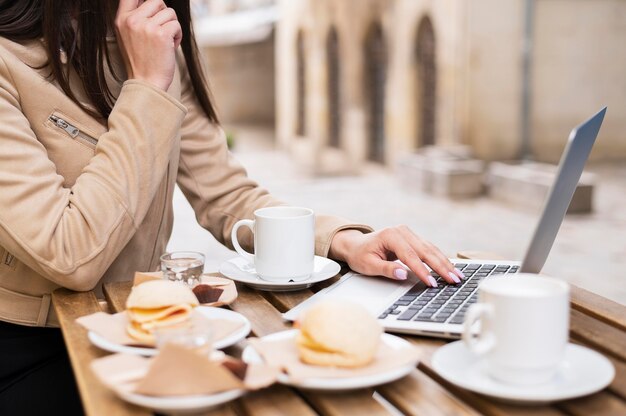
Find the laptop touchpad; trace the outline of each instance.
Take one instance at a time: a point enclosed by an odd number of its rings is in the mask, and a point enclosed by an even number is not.
[[[389,306],[417,282],[414,278],[406,281],[396,281],[381,277],[372,277],[355,274],[334,287],[323,295],[326,298],[339,298],[358,303],[364,306],[374,314],[378,314],[384,309]]]

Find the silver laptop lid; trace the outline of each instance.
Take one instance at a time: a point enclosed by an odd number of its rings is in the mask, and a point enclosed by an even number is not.
[[[579,126],[573,129],[569,137],[568,142],[559,164],[557,176],[548,196],[541,216],[521,267],[520,272],[539,273],[544,265],[551,249],[568,208],[604,118],[607,107],[604,107],[601,111]]]

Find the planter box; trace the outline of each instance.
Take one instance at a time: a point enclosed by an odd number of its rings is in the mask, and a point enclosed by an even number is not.
[[[531,162],[492,162],[489,168],[488,177],[489,195],[493,198],[513,206],[537,210],[542,209],[550,189],[554,181],[557,169],[556,165]],[[567,213],[588,213],[592,211],[594,179],[593,175],[589,173],[583,173],[574,194]]]
[[[469,158],[469,150],[464,146],[450,148],[427,147],[414,154],[407,155],[397,163],[397,174],[403,186],[410,191],[418,191],[450,198],[472,198],[481,195],[484,191],[483,183],[485,166],[483,161]]]

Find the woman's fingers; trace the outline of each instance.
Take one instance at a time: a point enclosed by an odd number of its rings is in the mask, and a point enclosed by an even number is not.
[[[398,230],[392,228],[382,231],[381,237],[386,248],[395,254],[397,258],[412,270],[418,277],[421,280],[429,286],[437,286],[434,278],[430,275],[428,270],[424,265],[419,255],[415,250]]]
[[[153,24],[162,25],[171,21],[177,21],[177,16],[175,11],[171,8],[166,8],[161,10],[150,19]]]
[[[433,270],[447,282],[455,284],[460,283],[462,277],[464,277],[461,272],[456,270],[454,266],[444,254],[436,247],[430,243],[421,239],[411,231],[408,227],[400,226],[400,231],[407,241],[419,254],[421,259]]]
[[[173,39],[175,48],[178,48],[182,39],[182,28],[177,20],[166,22],[163,26],[164,31],[168,33],[171,38]]]
[[[400,264],[396,262],[383,260],[373,255],[369,261],[365,262],[365,268],[361,272],[367,275],[379,276],[383,276],[393,280],[406,280],[408,276],[407,270]]]
[[[129,12],[135,10],[139,6],[140,0],[119,0],[118,11],[118,13],[125,12]]]
[[[163,0],[148,0],[141,4],[137,7],[135,13],[138,17],[149,18],[154,16],[162,10],[166,9],[167,7]]]
[[[176,58],[176,51],[182,40],[182,29],[175,12],[166,6],[163,0],[148,0],[144,2],[140,0],[120,0],[119,6],[116,18],[116,26],[118,33],[118,42],[121,48],[129,77],[150,83],[164,90],[168,89],[171,84],[175,72]]]

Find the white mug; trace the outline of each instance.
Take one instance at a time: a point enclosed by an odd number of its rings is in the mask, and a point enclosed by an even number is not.
[[[463,341],[470,350],[486,359],[487,371],[492,377],[502,382],[526,385],[547,382],[555,375],[563,358],[568,339],[569,325],[569,285],[560,280],[539,275],[522,273],[515,275],[504,275],[484,280],[479,287],[479,302],[470,307],[464,321]]]
[[[257,209],[254,213],[255,220],[241,220],[236,223],[231,232],[232,241],[236,251],[250,263],[254,265],[258,276],[265,280],[276,282],[283,282],[304,280],[313,273],[315,244],[315,215],[311,209],[296,207],[281,206]],[[253,231],[255,254],[248,253],[240,245],[237,239],[237,231],[242,226],[247,226]]]

